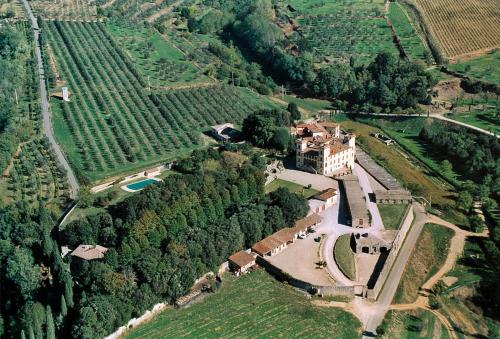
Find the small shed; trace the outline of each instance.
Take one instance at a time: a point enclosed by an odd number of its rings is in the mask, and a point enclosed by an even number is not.
[[[236,276],[243,274],[250,268],[254,266],[256,262],[255,257],[251,254],[247,252],[242,250],[230,256],[228,260],[229,262],[229,268],[234,272]]]

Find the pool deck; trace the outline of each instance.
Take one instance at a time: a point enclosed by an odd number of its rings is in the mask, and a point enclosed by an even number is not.
[[[127,186],[134,184],[144,181],[147,181],[152,180],[157,182],[161,182],[163,180],[158,178],[152,177],[144,177],[143,179],[136,182],[128,183],[125,185],[120,186],[120,188],[127,192],[133,193],[138,192],[149,186],[150,185],[146,185],[145,187],[139,189],[133,190],[135,189],[131,189]]]

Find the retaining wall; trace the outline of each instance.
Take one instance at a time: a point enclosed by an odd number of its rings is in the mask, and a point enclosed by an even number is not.
[[[402,222],[397,235],[395,239],[391,250],[386,260],[383,268],[380,273],[378,278],[373,288],[367,291],[367,298],[375,300],[377,299],[381,289],[384,284],[391,269],[398,255],[399,250],[405,239],[407,234],[410,229],[414,218],[413,207],[412,205],[408,208]]]
[[[257,263],[267,271],[276,277],[278,280],[285,281],[292,286],[302,289],[308,292],[313,292],[322,294],[324,296],[336,295],[349,296],[353,297],[355,293],[355,286],[321,286],[312,284],[295,278],[289,274],[283,271],[279,268],[275,266],[265,259],[259,256],[257,258]]]

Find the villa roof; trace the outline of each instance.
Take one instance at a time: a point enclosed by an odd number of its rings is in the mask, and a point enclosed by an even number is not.
[[[333,144],[330,146],[330,150],[332,154],[336,154],[347,150],[349,149],[349,146],[345,144],[341,144],[335,143],[337,144]]]
[[[319,126],[320,125],[324,127],[330,127],[335,128],[341,125],[338,124],[333,122],[327,121],[322,121],[324,122],[319,122]]]
[[[108,251],[108,249],[102,246],[98,245],[87,245],[81,244],[70,254],[74,256],[81,258],[85,260],[89,260],[100,259],[104,258],[104,254]]]
[[[240,267],[243,267],[255,261],[255,257],[245,251],[243,251],[243,250],[236,253],[235,253],[229,257],[229,261]]]

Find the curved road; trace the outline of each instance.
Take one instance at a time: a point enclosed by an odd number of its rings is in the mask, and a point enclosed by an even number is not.
[[[40,32],[37,20],[33,13],[27,0],[22,0],[24,6],[31,21],[35,39],[37,59],[39,70],[40,93],[43,119],[43,127],[44,133],[47,137],[52,145],[59,163],[63,166],[66,172],[70,187],[70,198],[74,200],[77,198],[79,186],[74,173],[66,159],[59,145],[55,139],[51,123],[51,114],[48,101],[47,91],[45,83],[45,75],[40,42]]]

